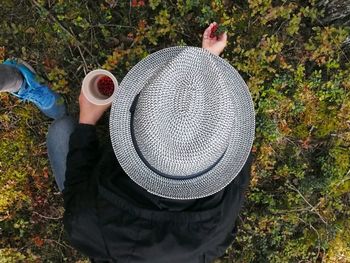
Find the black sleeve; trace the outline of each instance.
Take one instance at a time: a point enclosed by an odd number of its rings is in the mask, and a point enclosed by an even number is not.
[[[253,160],[253,155],[250,153],[242,169],[236,177],[225,189],[223,200],[221,204],[222,208],[222,213],[219,218],[215,223],[215,228],[213,232],[205,237],[210,240],[210,244],[205,249],[203,263],[213,262],[215,259],[224,255],[227,249],[233,242],[236,237],[238,229],[236,222],[245,200],[245,193],[248,187],[250,179],[251,168]]]
[[[94,182],[96,173],[95,168],[98,164],[100,157],[100,151],[95,125],[79,124],[70,136],[69,147],[66,163],[66,178],[64,184],[63,194],[65,211],[63,220],[65,229],[67,233],[71,245],[87,256],[97,259],[108,259],[108,254],[104,240],[100,229],[98,213],[96,206],[96,185]]]
[[[254,157],[252,152],[250,152],[250,153],[238,177],[239,177],[236,183],[237,183],[244,192],[247,190],[250,181],[251,175],[251,168],[253,161],[253,159]]]
[[[248,188],[251,176],[251,168],[253,161],[253,153],[251,152],[237,179],[236,184],[237,185],[240,192],[240,202],[238,206],[239,212],[241,211],[245,203],[246,199],[246,192]],[[236,236],[238,231],[237,226],[237,218],[235,218],[235,224],[233,229],[232,230],[231,234],[234,239]]]
[[[100,155],[99,152],[99,145],[95,126],[86,124],[78,124],[76,128],[70,137],[69,146],[69,150],[66,162],[66,169],[63,195],[65,208],[69,210],[70,202],[79,192],[80,196],[88,191],[88,185],[95,167],[98,161]]]

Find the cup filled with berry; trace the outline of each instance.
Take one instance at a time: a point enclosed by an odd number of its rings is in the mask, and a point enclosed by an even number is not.
[[[92,103],[98,105],[105,105],[110,104],[113,100],[118,86],[118,82],[112,73],[106,70],[101,69],[97,69],[92,71],[87,74],[83,80],[82,87],[82,91],[85,97]]]

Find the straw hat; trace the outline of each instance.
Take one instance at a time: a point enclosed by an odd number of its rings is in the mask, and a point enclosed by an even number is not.
[[[227,186],[238,174],[248,158],[255,135],[255,117],[254,106],[247,86],[237,71],[223,59],[201,48],[193,47],[171,47],[156,52],[143,59],[132,68],[122,81],[112,104],[110,116],[110,135],[114,151],[119,163],[127,175],[136,183],[153,194],[172,199],[195,199],[212,195]]]

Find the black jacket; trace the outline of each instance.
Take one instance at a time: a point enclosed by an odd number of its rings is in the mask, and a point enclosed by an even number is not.
[[[229,185],[219,192],[208,197],[194,200],[172,200],[151,194],[136,184],[124,173],[115,156],[111,144],[100,152],[95,127],[91,125],[79,124],[70,138],[66,175],[65,188],[63,192],[65,209],[64,220],[64,225],[72,245],[77,249],[97,262],[164,263],[195,263],[209,262],[225,253],[226,248],[231,244],[237,231],[235,223],[244,198],[244,191],[248,186],[252,158],[251,154],[240,173]]]

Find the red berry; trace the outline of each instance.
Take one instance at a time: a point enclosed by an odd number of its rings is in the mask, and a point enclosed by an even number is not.
[[[109,97],[113,94],[114,90],[114,84],[112,79],[107,76],[104,76],[100,78],[97,83],[97,87],[100,93],[105,96]]]
[[[216,37],[215,32],[216,32],[218,28],[218,24],[214,24],[214,26],[213,26],[211,31],[210,38],[212,38]]]
[[[137,7],[138,5],[138,4],[137,0],[132,0],[131,5],[133,7]]]

